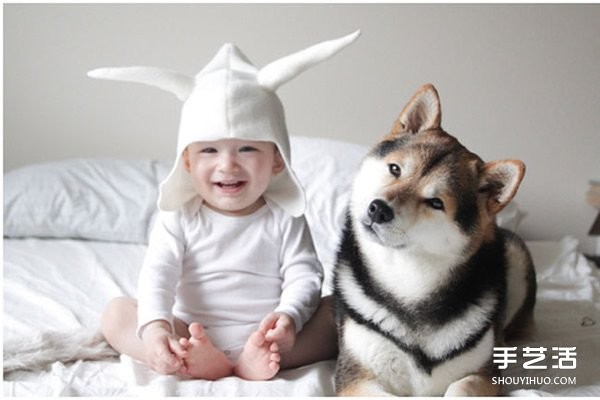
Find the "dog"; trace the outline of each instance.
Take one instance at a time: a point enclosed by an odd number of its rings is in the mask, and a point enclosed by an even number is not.
[[[402,396],[473,395],[497,395],[502,388],[492,384],[492,377],[498,373],[493,364],[493,347],[502,344],[507,335],[531,327],[536,293],[536,278],[531,256],[522,240],[515,234],[496,225],[495,217],[513,198],[524,176],[525,164],[517,160],[504,160],[485,163],[441,128],[441,108],[438,94],[434,86],[426,84],[413,96],[394,123],[390,133],[370,150],[357,171],[334,270],[334,291],[336,320],[340,350],[336,367],[335,386],[337,395],[354,396],[393,395]]]

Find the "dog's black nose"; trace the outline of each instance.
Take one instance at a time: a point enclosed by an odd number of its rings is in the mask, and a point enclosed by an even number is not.
[[[391,221],[394,217],[394,211],[382,200],[378,199],[371,202],[368,208],[368,216],[373,223],[383,223]]]

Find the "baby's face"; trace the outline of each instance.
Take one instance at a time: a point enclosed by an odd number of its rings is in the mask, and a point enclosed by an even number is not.
[[[189,145],[183,153],[184,164],[191,177],[194,187],[207,206],[223,214],[239,216],[251,214],[264,204],[263,195],[270,183],[273,176],[283,170],[285,166],[281,156],[272,142],[238,140],[239,139],[224,139],[219,141],[203,142],[196,142]]]

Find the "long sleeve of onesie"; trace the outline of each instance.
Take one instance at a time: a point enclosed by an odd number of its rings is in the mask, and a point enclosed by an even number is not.
[[[173,328],[173,306],[175,302],[176,288],[182,273],[182,261],[185,247],[179,212],[160,212],[156,220],[150,235],[148,247],[138,281],[138,325],[137,334],[140,338],[144,326],[152,321],[161,320],[167,320]]]
[[[279,305],[275,311],[287,313],[294,319],[297,331],[301,330],[303,326],[313,314],[320,302],[323,271],[321,264],[317,259],[309,228],[304,216],[297,218],[290,218],[283,231],[283,244],[281,250],[281,258],[282,262],[281,273],[283,278],[281,300]]]

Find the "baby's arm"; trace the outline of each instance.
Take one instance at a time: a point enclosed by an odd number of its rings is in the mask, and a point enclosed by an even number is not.
[[[282,237],[282,265],[280,270],[282,279],[282,290],[280,303],[274,312],[284,313],[293,318],[295,325],[296,333],[301,330],[304,324],[308,321],[319,304],[321,295],[321,287],[323,276],[323,269],[317,258],[308,226],[305,217],[291,219],[286,223]]]
[[[180,279],[182,268],[183,240],[184,236],[181,227],[179,213],[161,213],[157,218],[151,233],[143,265],[138,280],[138,324],[137,335],[142,341],[144,345],[146,362],[151,368],[160,373],[171,374],[179,371],[183,364],[182,359],[184,351],[172,329],[169,321],[173,319],[172,310],[175,299],[176,288]]]
[[[296,336],[296,329],[294,319],[288,314],[281,312],[274,312],[267,315],[261,322],[259,329],[264,335],[267,341],[276,343],[280,352],[284,353],[289,351],[294,347]]]
[[[142,339],[145,349],[146,363],[153,369],[159,373],[164,374],[172,374],[177,372],[183,367],[183,363],[182,359],[188,354],[179,342],[178,337],[172,333],[170,324],[167,321],[161,320],[151,322],[144,327],[142,333]]]

